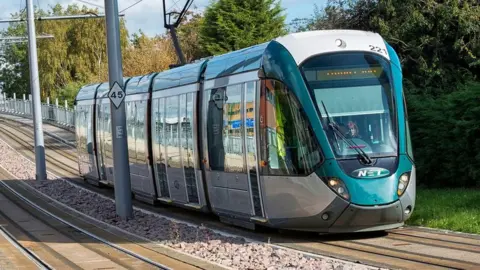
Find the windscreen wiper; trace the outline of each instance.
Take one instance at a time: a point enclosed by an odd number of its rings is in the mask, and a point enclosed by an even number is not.
[[[345,142],[350,146],[350,148],[355,150],[366,164],[370,164],[372,163],[372,159],[352,140],[347,138],[346,137],[340,129],[339,129],[337,124],[333,121],[331,119],[325,105],[323,101],[321,101],[321,102],[326,114],[328,122],[328,125],[335,133],[337,135]]]

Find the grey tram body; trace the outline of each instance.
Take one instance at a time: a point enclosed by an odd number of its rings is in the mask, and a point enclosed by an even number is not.
[[[403,197],[388,205],[371,207],[356,205],[340,197],[322,180],[317,171],[298,176],[262,174],[261,159],[262,139],[260,135],[260,110],[262,79],[271,77],[263,72],[267,69],[276,73],[273,79],[294,81],[289,73],[291,66],[283,65],[281,58],[269,54],[268,46],[285,46],[284,51],[289,52],[289,44],[272,41],[266,43],[158,73],[129,78],[125,78],[127,129],[132,191],[136,198],[153,204],[159,202],[204,212],[213,212],[224,222],[251,228],[258,224],[279,228],[324,232],[379,230],[397,227],[410,216],[402,213],[406,204],[414,206],[415,190],[415,167],[412,168],[412,180]],[[110,102],[107,96],[108,83],[86,85],[80,89],[77,98],[76,130],[80,172],[90,183],[114,186],[110,115]],[[231,115],[223,109],[225,104],[240,111],[240,118],[232,121],[241,121],[241,127],[231,132],[223,130],[223,121]],[[321,217],[325,212],[331,216],[326,220]],[[335,42],[334,33],[329,39]],[[217,100],[222,100],[220,109]],[[296,48],[298,54],[305,53]]]

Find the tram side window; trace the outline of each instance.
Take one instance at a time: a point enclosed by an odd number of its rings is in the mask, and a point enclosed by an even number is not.
[[[141,100],[135,102],[136,106],[136,119],[135,125],[136,129],[135,133],[136,143],[136,148],[137,162],[143,165],[146,161],[145,146],[146,141],[144,129],[145,127],[146,102]]]
[[[320,148],[303,113],[300,111],[301,107],[294,94],[290,92],[284,84],[275,80],[263,80],[261,85],[261,95],[260,99],[261,105],[260,115],[261,145],[262,164],[265,164],[261,172],[265,175],[309,175],[321,161]]]
[[[210,168],[213,170],[225,171],[225,152],[223,140],[224,110],[223,112],[225,102],[226,88],[217,88],[209,90],[205,91],[206,101],[206,112],[208,152]]]
[[[76,123],[78,123],[76,126],[78,130],[77,135],[77,147],[79,152],[82,153],[84,152],[86,148],[85,135],[84,136],[85,130],[85,122],[84,118],[85,118],[84,106],[78,104],[77,108],[76,119]]]
[[[233,173],[245,172],[245,166],[243,146],[242,142],[243,138],[243,128],[241,108],[242,98],[242,84],[236,84],[225,87],[213,89],[206,92],[208,98],[207,117],[207,135],[209,159],[211,169]]]
[[[405,96],[403,93],[404,111],[405,122],[406,136],[406,143],[407,153],[409,157],[413,160],[414,160],[413,152],[413,148],[411,138],[410,130],[409,126],[408,113],[406,101]]]
[[[87,135],[86,133],[87,139],[87,148],[88,154],[92,155],[94,154],[93,149],[93,139],[94,141],[93,135],[94,137],[93,130],[94,130],[92,124],[93,126],[92,120],[93,112],[94,108],[93,105],[87,107],[86,119],[87,131]]]

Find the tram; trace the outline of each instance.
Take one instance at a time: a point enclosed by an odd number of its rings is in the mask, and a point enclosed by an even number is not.
[[[284,229],[330,233],[385,230],[402,226],[414,210],[416,191],[416,176],[404,94],[402,87],[402,70],[398,56],[390,45],[377,33],[353,30],[324,30],[289,34],[259,45],[198,61],[165,71],[124,79],[126,94],[125,100],[131,187],[135,198],[150,203],[160,202],[199,211],[212,212],[224,222],[253,229],[258,225]],[[80,89],[76,98],[76,131],[80,173],[89,183],[114,187],[114,177],[110,102],[107,96],[108,82],[85,85]]]

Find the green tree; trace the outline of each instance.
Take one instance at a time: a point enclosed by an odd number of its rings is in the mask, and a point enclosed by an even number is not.
[[[176,62],[176,57],[171,40],[165,36],[158,36],[151,38],[147,36],[142,32],[139,34],[135,35],[133,44],[127,47],[124,52],[124,76],[137,76],[147,74],[153,72],[158,72],[167,69],[169,65]]]
[[[200,30],[204,20],[203,14],[196,12],[188,11],[185,17],[182,21],[178,28],[178,34],[181,46],[187,62],[207,56],[206,52],[203,48],[200,43]]]
[[[15,92],[17,95],[28,94],[30,86],[29,75],[29,68],[27,49],[27,43],[7,43],[3,45],[2,52],[0,55],[0,81],[3,87],[2,91],[7,94],[7,96],[12,97]],[[13,24],[6,30],[0,33],[0,36],[10,36],[21,37],[27,35],[26,24],[23,22],[19,23]],[[15,18],[20,18],[20,14],[16,13],[11,17]],[[40,39],[38,42],[42,42]]]
[[[279,2],[272,0],[219,0],[212,3],[205,11],[205,17],[201,27],[200,36],[201,44],[207,53],[214,55],[225,53],[268,41],[276,37],[286,34],[285,16]]]
[[[466,83],[480,73],[480,6],[476,0],[456,1],[428,0],[423,1],[411,0],[402,1],[380,0],[359,0],[355,1],[343,0],[329,0],[325,9],[321,10],[316,9],[312,18],[306,20],[306,24],[297,24],[302,20],[296,20],[295,30],[299,31],[342,28],[373,31],[381,34],[384,39],[391,44],[400,56],[404,70],[404,77],[416,87],[409,88],[433,95],[448,93],[456,89],[456,85]]]
[[[420,184],[432,187],[480,187],[480,98],[480,82],[468,84],[451,93],[436,98],[420,94],[411,94],[408,98],[409,105],[410,127],[412,131],[412,138],[417,166],[417,177]]]

